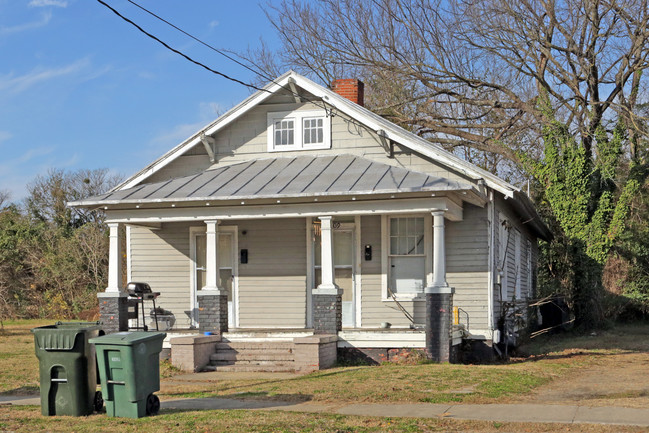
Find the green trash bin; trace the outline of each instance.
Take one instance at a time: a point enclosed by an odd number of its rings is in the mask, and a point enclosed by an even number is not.
[[[67,323],[57,322],[57,324],[35,328],[31,330],[34,335],[36,356],[39,360],[41,411],[44,416],[60,415],[81,416],[92,414],[93,410],[101,410],[103,403],[100,392],[96,391],[98,380],[94,345],[89,344],[89,339],[103,335],[99,322],[81,322]]]
[[[158,397],[152,394],[160,389],[159,356],[166,333],[162,332],[120,332],[91,339],[90,343],[94,344],[96,348],[99,372],[103,394],[106,405],[107,416],[135,418],[156,414],[159,410],[160,404]]]

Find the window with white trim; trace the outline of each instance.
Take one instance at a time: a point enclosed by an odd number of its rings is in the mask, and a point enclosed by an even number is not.
[[[328,149],[331,147],[330,130],[330,119],[324,111],[310,110],[303,111],[281,112],[272,112],[268,113],[268,152],[303,150]]]
[[[426,285],[426,266],[424,217],[390,217],[389,222],[389,252],[388,256],[389,270],[389,289],[396,295],[408,294],[412,295],[423,292]]]

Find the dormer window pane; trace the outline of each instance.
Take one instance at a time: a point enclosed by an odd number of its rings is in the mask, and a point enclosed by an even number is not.
[[[314,144],[322,144],[324,141],[324,127],[322,118],[307,118],[303,120],[303,131],[304,143],[305,145]]]
[[[275,145],[294,145],[294,120],[282,120],[275,122]]]

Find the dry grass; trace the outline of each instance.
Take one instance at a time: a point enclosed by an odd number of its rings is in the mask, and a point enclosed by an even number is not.
[[[306,432],[315,433],[334,432],[338,433],[353,432],[421,433],[428,432],[479,432],[484,433],[507,432],[528,432],[532,433],[553,432],[633,433],[645,432],[646,428],[618,426],[527,423],[512,423],[461,421],[442,418],[438,419],[407,419],[349,416],[303,413],[233,410],[225,411],[162,411],[158,416],[139,419],[111,418],[101,415],[94,415],[87,417],[42,417],[37,409],[28,407],[0,407],[0,431],[29,432],[109,432],[117,433],[138,431],[147,432],[161,431],[168,432],[211,432],[216,431],[251,432]]]
[[[38,373],[38,361],[35,355],[33,334],[29,331],[34,327],[48,325],[53,321],[20,320],[22,321],[5,321],[4,326],[0,333],[0,393],[25,394],[32,394],[38,391],[39,378]]]
[[[281,400],[286,401],[348,402],[419,402],[442,403],[452,402],[481,403],[493,401],[509,395],[524,393],[533,388],[549,381],[554,373],[554,368],[547,371],[539,366],[475,366],[430,364],[407,366],[385,364],[372,367],[343,367],[326,370],[295,378],[272,380],[217,381],[204,383],[193,383],[163,382],[161,394],[167,397],[185,396],[190,397],[226,397]]]

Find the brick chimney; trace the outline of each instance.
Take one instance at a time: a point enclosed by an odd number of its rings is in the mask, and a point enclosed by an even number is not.
[[[338,94],[361,106],[364,106],[364,83],[357,79],[340,79],[334,80],[331,84],[331,89]]]

